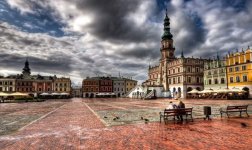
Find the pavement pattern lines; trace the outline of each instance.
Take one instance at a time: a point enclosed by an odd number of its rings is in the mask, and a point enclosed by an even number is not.
[[[104,98],[100,100],[92,99],[71,99],[73,100],[61,102],[57,107],[53,107],[52,112],[39,119],[23,129],[11,134],[0,136],[0,149],[23,149],[25,150],[42,149],[113,149],[117,150],[124,149],[252,149],[252,118],[238,118],[234,117],[230,119],[225,118],[221,119],[217,118],[210,121],[197,120],[194,122],[179,124],[172,122],[166,125],[163,123],[153,122],[145,123],[140,121],[136,123],[132,122],[128,124],[126,123],[120,126],[111,124],[107,127],[102,120],[104,120],[99,113],[103,111],[111,112],[115,111],[127,113],[135,112],[135,113],[144,112],[148,112],[148,105],[151,110],[158,110],[157,107],[161,110],[166,107],[168,100],[146,101],[139,101],[123,99],[109,99],[109,106],[102,103],[107,103]],[[207,100],[205,101],[186,101],[186,105],[198,105],[203,107],[203,105],[218,106],[225,106],[228,104],[241,104],[248,103],[252,104],[252,101],[222,101],[215,102]],[[49,101],[40,104],[42,107],[46,103],[53,103]],[[2,111],[2,114],[8,114],[7,111]],[[42,109],[38,109],[43,112],[49,112]],[[241,123],[246,124],[246,127],[240,125]],[[124,109],[120,109],[120,107],[128,109],[128,112]],[[15,109],[12,109],[12,113],[15,113]],[[20,106],[15,108],[19,111]],[[138,105],[145,107],[134,107]]]

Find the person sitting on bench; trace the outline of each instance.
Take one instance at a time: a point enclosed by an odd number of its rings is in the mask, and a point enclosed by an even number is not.
[[[180,100],[177,107],[180,109],[181,108],[185,108],[185,104]],[[181,121],[183,121],[183,111],[181,114],[176,117]]]
[[[171,100],[167,108],[166,106],[166,109],[176,109],[177,107],[177,105],[175,103],[174,105],[172,101]]]

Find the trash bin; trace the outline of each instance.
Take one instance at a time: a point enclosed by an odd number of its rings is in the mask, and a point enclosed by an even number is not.
[[[204,106],[204,114],[206,117],[204,119],[208,118],[208,120],[212,120],[210,119],[211,111],[211,107],[209,106]]]

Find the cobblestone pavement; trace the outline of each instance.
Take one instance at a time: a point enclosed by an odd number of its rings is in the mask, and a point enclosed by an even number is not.
[[[214,119],[210,121],[205,121],[202,119],[197,119],[193,122],[176,123],[172,121],[167,124],[156,122],[158,119],[158,112],[164,109],[170,100],[165,99],[148,101],[124,99],[74,99],[66,101],[48,101],[40,103],[6,104],[0,104],[0,117],[8,118],[0,120],[0,127],[6,126],[5,121],[7,120],[9,124],[18,124],[19,131],[7,132],[0,137],[0,149],[19,149],[23,150],[46,149],[109,149],[113,149],[117,150],[124,149],[214,149],[252,149],[252,119],[244,117],[242,118],[232,117],[229,119],[224,116],[221,120],[218,115],[218,109],[227,105],[249,104],[250,115],[252,115],[251,108],[252,101],[226,101],[196,100],[189,100],[185,101],[187,107],[194,106],[194,118],[203,118],[202,114],[203,106],[211,106],[214,114]],[[15,122],[15,115],[27,116],[31,116],[39,114],[38,117],[33,118],[20,125],[19,121]],[[148,123],[140,118],[149,119]]]

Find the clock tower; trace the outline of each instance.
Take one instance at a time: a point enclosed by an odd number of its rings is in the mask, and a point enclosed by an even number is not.
[[[167,15],[167,9],[166,11],[166,15],[164,21],[164,32],[162,36],[161,45],[160,52],[161,50],[161,60],[165,60],[165,59],[169,61],[170,60],[174,59],[175,58],[174,51],[175,53],[175,48],[173,46],[173,36],[170,31],[170,20],[168,16]]]

